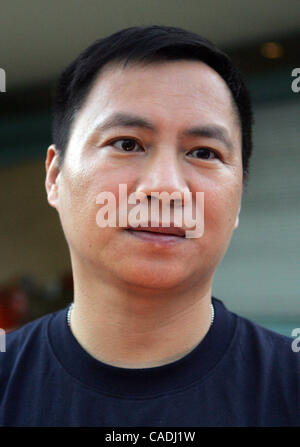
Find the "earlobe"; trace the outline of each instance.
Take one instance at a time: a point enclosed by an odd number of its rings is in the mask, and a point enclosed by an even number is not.
[[[55,145],[49,145],[45,162],[46,174],[45,186],[46,188],[48,203],[52,206],[57,209],[58,197],[58,182],[60,171],[58,164],[58,153],[57,149]]]

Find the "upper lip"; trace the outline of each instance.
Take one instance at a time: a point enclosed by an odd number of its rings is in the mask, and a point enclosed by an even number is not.
[[[150,223],[149,226],[143,227],[144,226],[132,227],[128,226],[127,230],[140,231],[156,232],[159,233],[174,235],[178,236],[185,237],[185,230],[182,228],[173,226],[172,224],[170,227],[164,227],[160,226],[161,224],[157,227],[152,227]]]

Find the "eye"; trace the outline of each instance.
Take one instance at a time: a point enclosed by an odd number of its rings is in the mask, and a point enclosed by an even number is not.
[[[143,149],[134,139],[126,138],[125,139],[121,139],[115,140],[110,143],[110,145],[114,146],[121,150],[128,152],[132,152],[136,149],[144,150]]]
[[[195,158],[208,160],[213,159],[220,159],[219,155],[214,151],[208,148],[199,148],[190,152],[190,153],[197,152],[198,154]]]

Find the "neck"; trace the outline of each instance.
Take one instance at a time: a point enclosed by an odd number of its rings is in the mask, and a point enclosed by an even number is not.
[[[125,284],[122,288],[96,280],[92,281],[74,281],[74,304],[70,317],[70,327],[76,339],[87,352],[98,360],[111,365],[126,368],[145,368],[163,365],[179,359],[186,355],[198,345],[209,330],[212,318],[211,299],[211,285],[202,288],[194,286],[188,290],[138,290]]]

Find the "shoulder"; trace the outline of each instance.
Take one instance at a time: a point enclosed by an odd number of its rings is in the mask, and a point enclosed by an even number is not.
[[[258,365],[265,368],[272,369],[279,373],[283,371],[284,364],[284,373],[291,371],[292,375],[300,373],[300,349],[297,345],[297,342],[300,347],[300,338],[296,339],[292,337],[286,336],[264,327],[244,317],[238,315],[239,330],[237,334],[239,347],[243,358],[248,362],[252,359]]]
[[[231,352],[234,352],[242,363],[246,363],[247,367],[257,365],[264,367],[278,366],[281,372],[283,369],[281,364],[285,363],[285,371],[289,368],[299,373],[300,365],[300,328],[294,331],[293,336],[287,336],[274,331],[263,326],[246,317],[237,314],[233,311],[228,309],[221,300],[214,297],[214,302],[217,312],[217,319],[219,315],[224,323],[225,320],[232,320],[234,328],[230,344]]]
[[[258,425],[273,426],[299,425],[300,403],[300,349],[296,347],[297,342],[294,338],[283,335],[262,326],[242,316],[236,316],[237,325],[234,338],[230,348],[232,353],[229,372],[233,378],[235,387],[247,402],[248,411],[254,411],[253,416],[256,420],[260,421]]]
[[[34,320],[27,323],[23,326],[19,328],[9,332],[6,335],[6,352],[10,353],[9,352],[11,347],[17,347],[25,344],[29,342],[34,340],[37,335],[42,334],[49,321],[57,312],[53,312],[40,317]]]
[[[62,310],[56,312],[50,313],[30,322],[19,328],[5,334],[5,340],[2,344],[4,348],[0,354],[0,383],[3,383],[5,378],[12,374],[17,364],[21,364],[27,360],[33,364],[34,359],[39,357],[42,350],[46,350],[47,340],[47,330],[49,321],[58,313],[64,311]]]
[[[249,319],[239,315],[237,317],[239,321],[241,337],[247,337],[247,342],[259,343],[271,347],[273,346],[286,348],[287,346],[291,346],[291,342],[293,341],[293,337],[290,337],[279,333],[265,327]]]

